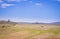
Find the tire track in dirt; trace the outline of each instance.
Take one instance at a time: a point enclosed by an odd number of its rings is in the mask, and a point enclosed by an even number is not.
[[[23,39],[28,36],[29,33],[26,31],[20,31],[22,32],[18,32],[7,35],[4,39]]]
[[[31,38],[34,39],[43,39],[47,38],[51,36],[53,36],[53,34],[49,33],[48,33],[41,35],[37,35]]]

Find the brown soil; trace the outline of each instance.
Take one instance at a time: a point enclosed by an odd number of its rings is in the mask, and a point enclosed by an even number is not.
[[[41,35],[37,35],[31,38],[34,39],[43,39],[47,38],[51,36],[53,36],[53,34],[48,33]]]
[[[23,39],[27,36],[28,36],[29,33],[26,31],[23,31],[14,33],[8,35],[4,38],[2,39]]]

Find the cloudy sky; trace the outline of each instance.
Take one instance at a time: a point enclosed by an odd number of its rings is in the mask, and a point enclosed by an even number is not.
[[[24,22],[37,22],[35,21],[42,22],[55,22],[60,21],[60,0],[0,0],[0,20],[5,20],[9,19],[13,21]]]

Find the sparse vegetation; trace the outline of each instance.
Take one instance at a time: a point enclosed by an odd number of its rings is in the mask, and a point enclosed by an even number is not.
[[[43,24],[43,25],[42,24],[16,24],[16,25],[11,25],[11,24],[0,24],[0,39],[6,39],[6,38],[12,39],[12,38],[16,38],[17,39],[18,38],[18,39],[22,39],[22,37],[23,37],[23,39],[33,39],[34,36],[36,36],[36,39],[37,39],[37,35],[43,35],[44,36],[44,34],[48,33],[53,34],[52,36],[57,36],[58,34],[60,34],[60,26],[55,26],[55,25],[47,25],[47,24]],[[52,38],[50,38],[51,36],[50,37],[46,37],[46,39],[52,39]],[[15,37],[12,37],[12,36],[15,36]],[[19,36],[22,36],[22,37]],[[47,28],[47,29],[46,29]],[[21,34],[22,34],[22,35]],[[48,35],[49,35],[49,34]],[[23,35],[23,36],[22,35]],[[9,36],[9,37],[8,37]]]

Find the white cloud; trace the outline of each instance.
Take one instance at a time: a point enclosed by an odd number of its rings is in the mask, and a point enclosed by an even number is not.
[[[27,0],[7,0],[7,2],[18,2],[25,1],[29,1]]]
[[[9,6],[14,6],[14,4],[10,4],[4,3],[0,5],[2,6],[0,7],[5,8]]]
[[[55,1],[60,2],[60,0],[52,0]]]
[[[56,0],[59,1],[60,3],[60,0]]]
[[[36,6],[42,6],[42,3],[35,3]]]
[[[28,0],[7,0],[7,2],[17,2],[26,1]]]
[[[9,2],[19,2],[23,0],[21,0],[6,0]]]
[[[4,1],[0,0],[0,3]]]
[[[34,3],[31,1],[29,1],[29,3]]]
[[[26,1],[28,0],[24,0],[22,1]]]

